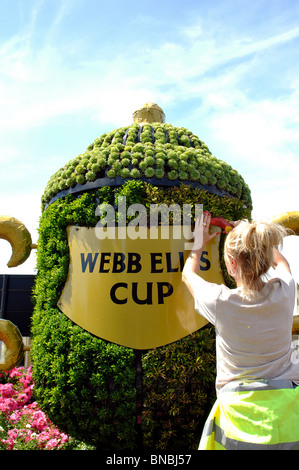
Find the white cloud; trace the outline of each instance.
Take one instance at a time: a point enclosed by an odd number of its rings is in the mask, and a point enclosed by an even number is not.
[[[222,150],[222,156],[243,175],[252,192],[253,204],[253,216],[257,218],[273,216],[284,211],[290,211],[299,210],[298,191],[299,157],[297,151],[299,144],[299,133],[294,127],[298,119],[294,114],[298,103],[293,94],[284,100],[255,102],[247,101],[247,105],[237,109],[225,108],[216,113],[210,122],[210,132],[217,144],[217,151]]]
[[[264,174],[266,190],[278,193],[279,183],[282,178],[291,193],[294,179],[290,176],[298,173],[298,157],[296,153],[299,141],[298,128],[298,83],[295,75],[291,74],[290,89],[283,89],[284,95],[259,99],[248,91],[247,79],[252,79],[260,69],[262,63],[265,68],[272,51],[276,46],[288,44],[299,36],[299,28],[290,26],[275,33],[255,36],[254,31],[235,31],[225,36],[219,25],[198,14],[187,24],[182,22],[179,28],[176,23],[177,41],[173,36],[153,47],[150,42],[142,41],[139,45],[128,43],[122,51],[106,59],[93,49],[84,62],[80,59],[71,64],[65,50],[71,45],[64,43],[62,48],[55,40],[55,35],[63,26],[63,20],[73,3],[64,1],[54,15],[48,20],[42,42],[38,45],[34,40],[40,13],[46,2],[38,2],[31,15],[28,27],[2,45],[0,51],[0,143],[1,147],[0,158],[7,162],[9,156],[17,158],[22,155],[22,147],[16,142],[10,147],[8,137],[20,130],[27,131],[50,123],[65,115],[69,121],[83,113],[90,121],[106,127],[128,125],[132,120],[132,113],[146,101],[155,101],[165,109],[167,119],[167,104],[170,108],[187,100],[192,101],[186,126],[203,138],[216,156],[232,163],[238,169],[247,171],[252,186],[257,189],[256,174]],[[260,60],[260,54],[266,51],[270,53]],[[272,182],[268,185],[267,170]],[[258,196],[265,193],[255,190]],[[282,158],[284,168],[281,174]]]
[[[0,158],[7,172],[15,173],[19,180],[27,171],[23,146],[17,138],[19,129],[30,138],[32,129],[46,126],[65,115],[70,123],[76,114],[107,128],[131,124],[133,112],[147,101],[154,101],[164,108],[167,117],[167,106],[181,110],[186,123],[181,122],[205,141],[215,155],[231,164],[242,174],[252,190],[255,217],[271,216],[286,210],[298,210],[298,146],[299,142],[298,121],[299,94],[298,80],[291,63],[284,63],[284,50],[277,47],[291,45],[299,38],[299,27],[283,26],[266,35],[261,29],[258,35],[254,26],[244,32],[239,30],[237,23],[221,24],[201,14],[195,15],[189,23],[182,22],[168,25],[175,33],[153,45],[143,38],[139,43],[126,43],[108,58],[102,55],[105,44],[98,48],[89,45],[84,61],[74,53],[71,34],[61,45],[55,38],[64,26],[63,20],[72,7],[73,1],[62,1],[52,17],[44,19],[44,33],[39,44],[35,41],[40,15],[47,2],[39,0],[29,16],[30,20],[27,26],[0,46]],[[5,212],[18,218],[35,234],[40,213],[40,192],[31,195],[13,196],[13,188],[11,195],[1,202]],[[284,83],[279,84],[280,76],[274,80],[278,90],[273,97],[267,95],[272,66],[277,74],[281,68]],[[43,153],[43,147],[37,157],[33,155],[29,164],[38,164],[43,172],[47,164],[39,159]],[[261,83],[251,91],[248,83],[261,73]],[[2,267],[9,258],[1,249]],[[28,271],[31,259],[18,269]],[[184,106],[184,100],[190,100],[187,112]],[[142,23],[154,21],[150,15]],[[161,31],[166,24],[159,18]],[[14,159],[12,169],[8,164],[10,159]],[[273,56],[277,57],[277,63],[271,61]],[[79,38],[80,44],[87,39]]]
[[[54,34],[71,4],[63,2],[60,9],[49,25],[42,44],[36,47],[32,40],[38,19],[38,13],[42,3],[36,8],[26,33],[16,36],[3,45],[0,51],[1,72],[0,77],[0,130],[39,126],[57,116],[78,113],[83,110],[89,110],[90,115],[97,116],[100,122],[110,121],[121,122],[119,116],[125,118],[131,105],[140,105],[142,100],[160,98],[165,102],[176,101],[190,97],[202,97],[205,106],[220,107],[237,105],[243,97],[237,86],[239,81],[251,67],[251,61],[229,67],[229,72],[215,74],[211,72],[237,58],[243,58],[298,37],[299,28],[293,28],[283,33],[259,40],[245,38],[237,41],[224,40],[221,44],[216,32],[217,23],[212,30],[202,19],[197,17],[187,26],[183,24],[179,33],[177,42],[162,42],[159,47],[129,45],[124,52],[124,58],[118,54],[108,60],[98,59],[95,54],[93,59],[77,63],[75,68],[64,59],[65,48],[59,49],[53,40]],[[212,74],[208,78],[204,77],[207,73]],[[6,81],[5,76],[9,76],[10,80]]]
[[[298,164],[289,142],[294,142],[299,145],[299,133],[288,127],[289,122],[281,116],[276,116],[268,112],[268,104],[261,103],[260,105],[248,105],[248,109],[230,110],[216,114],[210,122],[210,126],[213,131],[215,138],[231,149],[234,156],[239,156],[248,163],[248,166],[256,165],[268,168],[270,164],[272,169],[281,168],[282,160],[291,170],[293,164]]]

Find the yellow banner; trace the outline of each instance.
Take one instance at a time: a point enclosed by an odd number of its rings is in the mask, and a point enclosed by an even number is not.
[[[147,239],[132,239],[128,238],[114,239],[99,239],[96,235],[96,228],[68,226],[67,230],[70,252],[70,261],[68,277],[63,291],[58,303],[59,308],[74,322],[91,333],[103,339],[134,349],[150,349],[176,341],[203,327],[208,322],[195,312],[193,299],[181,279],[183,266],[189,252],[185,250],[186,242],[185,238],[175,239],[171,226],[169,238],[161,238],[160,233],[157,239],[151,239],[149,229]],[[223,280],[219,262],[219,237],[215,237],[207,246],[202,255],[199,274],[206,280],[220,284]]]

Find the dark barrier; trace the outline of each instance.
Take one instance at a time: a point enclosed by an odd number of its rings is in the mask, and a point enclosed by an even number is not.
[[[22,336],[30,336],[30,324],[33,311],[33,303],[31,299],[33,286],[35,278],[35,275],[0,275],[0,318],[3,319],[9,320],[18,327]]]

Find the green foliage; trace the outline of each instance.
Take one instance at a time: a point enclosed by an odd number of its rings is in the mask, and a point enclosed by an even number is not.
[[[223,198],[183,184],[173,187],[159,187],[137,180],[130,180],[120,187],[103,187],[96,191],[83,193],[80,197],[70,195],[60,199],[49,206],[40,219],[37,267],[38,271],[34,292],[35,309],[32,322],[33,343],[32,347],[33,373],[36,397],[41,407],[60,429],[78,439],[104,450],[116,450],[135,449],[138,444],[138,432],[142,431],[144,448],[173,450],[196,448],[204,421],[214,401],[215,366],[214,331],[212,327],[205,328],[175,343],[143,353],[143,402],[141,427],[137,422],[137,408],[135,352],[130,349],[110,343],[94,336],[75,324],[58,309],[57,304],[68,274],[69,252],[66,230],[67,225],[94,227],[99,219],[95,215],[96,207],[102,202],[116,207],[119,196],[126,196],[128,206],[137,202],[144,204],[149,212],[150,204],[191,204],[193,209],[196,203],[203,204],[204,210],[209,210],[213,216],[223,216],[229,219],[250,217],[250,213],[238,198]]]
[[[149,179],[154,177],[160,180],[164,178],[178,182],[195,182],[203,185],[213,186],[228,193],[238,199],[251,208],[251,197],[249,188],[238,172],[229,165],[213,156],[207,146],[187,129],[174,127],[170,124],[155,123],[141,126],[135,123],[129,126],[112,131],[98,138],[88,147],[86,151],[70,161],[53,175],[49,181],[42,198],[44,204],[61,191],[79,184],[84,184],[106,176],[112,179],[119,177],[127,179]]]
[[[103,187],[98,190],[99,200],[103,203],[109,204],[117,208],[118,203],[118,199],[121,195],[126,197],[126,208],[133,204],[140,203],[145,206],[149,215],[151,209],[150,206],[156,204],[165,204],[169,207],[174,204],[180,205],[181,212],[185,203],[191,205],[191,216],[194,220],[195,214],[195,208],[196,204],[203,204],[203,210],[207,210],[211,213],[212,217],[223,217],[229,220],[237,220],[243,218],[250,218],[250,209],[244,206],[243,202],[238,199],[228,196],[220,197],[205,190],[198,188],[193,188],[189,185],[181,183],[177,186],[171,187],[160,187],[137,180],[129,180],[120,187]],[[170,223],[173,223],[172,214],[170,211]],[[182,211],[180,221],[182,220],[183,212]]]
[[[213,327],[207,327],[173,344],[149,351],[143,358],[144,379],[143,424],[144,445],[148,449],[185,451],[197,449],[202,429],[211,406],[215,399],[215,335]]]
[[[65,226],[72,224],[94,226],[97,220],[94,214],[97,206],[97,199],[94,194],[85,193],[78,199],[70,196],[51,205],[43,215],[40,224],[39,246],[37,263],[38,273],[34,290],[35,308],[32,323],[33,343],[32,347],[33,373],[35,384],[35,395],[40,405],[52,421],[75,437],[84,436],[85,441],[94,445],[100,444],[101,449],[110,449],[112,442],[115,449],[134,449],[136,436],[135,425],[135,356],[132,350],[106,342],[90,334],[69,320],[56,306],[66,280],[69,262],[69,253]]]
[[[204,421],[214,399],[215,361],[214,328],[207,327],[177,342],[142,354],[143,381],[142,410],[138,408],[140,398],[136,389],[136,358],[135,351],[105,341],[92,335],[75,324],[58,309],[57,304],[66,281],[69,267],[69,250],[66,229],[68,225],[94,227],[99,220],[95,215],[97,206],[102,203],[110,204],[116,209],[120,197],[125,195],[127,206],[138,203],[146,206],[149,217],[151,204],[179,205],[190,204],[193,218],[196,204],[203,204],[204,210],[209,210],[213,217],[221,216],[230,219],[250,218],[251,202],[250,190],[238,172],[229,165],[213,156],[205,143],[187,129],[159,123],[139,125],[135,123],[101,135],[86,150],[61,168],[50,178],[42,198],[43,208],[60,192],[76,186],[90,183],[107,176],[114,185],[122,178],[124,183],[119,186],[105,186],[93,191],[63,197],[48,206],[40,220],[37,266],[38,271],[34,292],[35,308],[32,323],[33,342],[32,352],[35,393],[40,405],[54,423],[67,433],[100,449],[119,450],[136,449],[142,432],[144,448],[163,450],[196,449]],[[220,261],[225,282],[232,286],[223,261],[224,234],[220,240]],[[164,179],[172,181],[173,186],[154,186],[150,178],[157,178],[163,184]],[[210,193],[215,191],[224,191],[222,197]],[[116,220],[121,223],[120,214],[116,212]],[[203,187],[192,188],[190,182]],[[138,417],[142,413],[141,425]]]

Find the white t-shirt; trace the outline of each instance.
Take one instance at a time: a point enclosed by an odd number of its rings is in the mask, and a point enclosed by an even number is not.
[[[285,270],[276,270],[277,279],[267,283],[254,300],[247,300],[242,297],[240,288],[230,289],[225,286],[207,282],[198,277],[198,286],[195,290],[195,310],[215,326],[216,336],[216,346],[217,368],[216,388],[217,392],[230,381],[240,380],[279,379],[287,379],[299,383],[299,361],[294,360],[294,352],[292,344],[292,328],[295,297],[295,284],[291,275]]]

